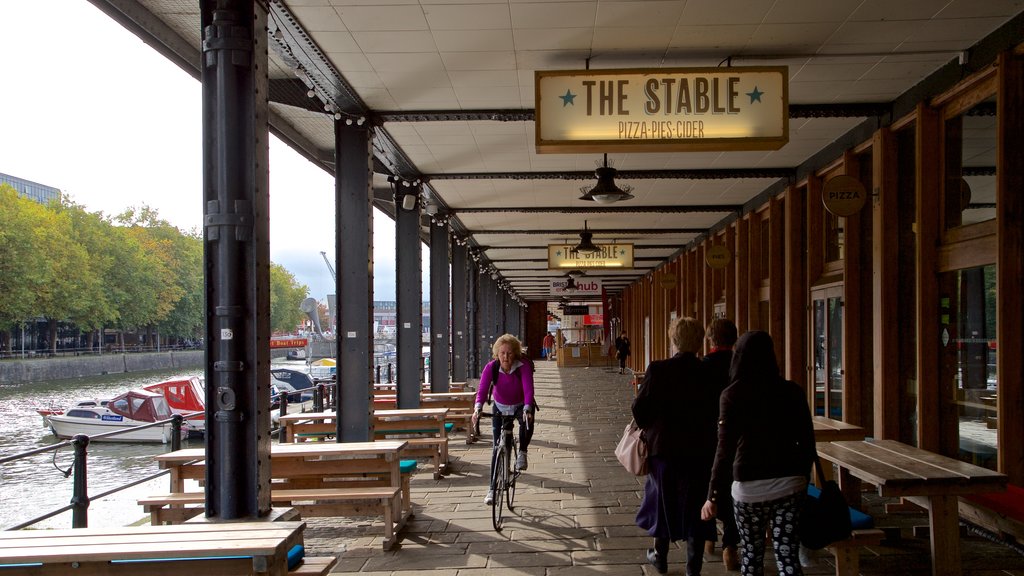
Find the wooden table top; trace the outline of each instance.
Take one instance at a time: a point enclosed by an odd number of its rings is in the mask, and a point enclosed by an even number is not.
[[[817,442],[830,441],[853,440],[863,440],[866,435],[866,430],[862,427],[850,424],[837,420],[821,416],[812,416],[815,438]]]
[[[872,439],[860,441],[817,442],[817,450],[821,457],[837,464],[858,478],[876,485],[880,496],[897,496],[958,495],[985,492],[1005,491],[1008,477],[1000,473],[891,440]]]
[[[303,522],[240,522],[231,523],[72,529],[0,532],[0,563],[21,563],[98,562],[117,560],[196,557],[241,556],[283,556],[290,546],[301,541]]]
[[[345,442],[341,443],[329,442],[286,444],[271,444],[271,458],[276,455],[285,456],[312,455],[380,454],[395,453],[400,451],[406,446],[407,442],[402,440],[384,440],[371,442]],[[189,448],[157,455],[155,459],[162,464],[177,464],[190,461],[205,459],[205,448]]]
[[[373,412],[374,417],[422,417],[437,416],[442,417],[446,415],[449,410],[448,408],[418,408],[416,409],[399,409],[377,410]]]

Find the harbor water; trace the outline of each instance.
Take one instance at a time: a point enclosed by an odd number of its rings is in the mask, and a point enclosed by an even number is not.
[[[40,408],[66,408],[83,399],[107,399],[130,389],[172,378],[202,376],[202,369],[120,374],[46,382],[0,385],[0,455],[6,456],[59,442],[35,411]],[[50,452],[0,465],[0,529],[4,529],[69,504],[72,496],[73,476],[65,476],[62,471],[70,470],[73,460],[73,448],[67,447],[54,453]],[[92,496],[158,471],[153,456],[170,450],[170,445],[96,442],[88,445],[88,493]],[[167,475],[89,503],[89,526],[124,526],[147,518],[135,499],[152,494],[168,492],[169,480]],[[37,523],[31,528],[71,528],[71,511]],[[182,446],[202,447],[202,440],[185,441]]]

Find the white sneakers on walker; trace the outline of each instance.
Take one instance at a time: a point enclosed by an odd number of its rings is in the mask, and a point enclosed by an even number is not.
[[[485,505],[492,506],[493,506],[494,502],[494,491],[492,490],[488,490],[484,500]]]
[[[527,452],[523,451],[519,451],[516,463],[516,469],[522,471],[528,469],[528,461]]]

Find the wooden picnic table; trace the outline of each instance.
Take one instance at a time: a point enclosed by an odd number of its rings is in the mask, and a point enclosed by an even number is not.
[[[859,508],[860,481],[864,481],[876,485],[879,496],[902,497],[927,509],[929,514],[932,568],[932,575],[953,576],[962,574],[958,519],[958,496],[977,493],[1006,491],[1007,477],[1003,474],[891,440],[818,442],[816,447],[820,456],[834,463],[840,468],[840,482],[845,496],[856,495],[850,503]]]
[[[287,553],[294,545],[303,543],[304,522],[240,522],[234,523],[198,524],[167,526],[134,526],[115,528],[89,528],[50,530],[28,530],[0,532],[0,564],[42,564],[25,570],[37,575],[98,574],[147,576],[186,572],[197,574],[223,573],[283,576],[287,575]]]
[[[328,516],[344,516],[353,511],[374,511],[389,516],[385,521],[385,550],[395,543],[395,534],[413,513],[408,483],[400,471],[400,456],[408,443],[403,440],[385,440],[375,442],[271,444],[270,470],[272,500],[291,500],[312,501],[313,504],[292,505],[300,509],[303,515]],[[186,505],[204,505],[202,494],[185,492],[185,481],[190,479],[200,481],[205,480],[205,448],[180,450],[155,456],[161,468],[170,469],[170,494],[154,496],[140,501],[150,508],[150,512],[165,521],[182,521],[197,514],[197,508],[185,508]],[[372,488],[391,488],[386,495],[379,496],[382,507],[348,506],[342,501],[347,498],[360,501],[371,497]]]

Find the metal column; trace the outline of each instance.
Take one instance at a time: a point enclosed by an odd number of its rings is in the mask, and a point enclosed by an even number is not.
[[[451,340],[449,318],[449,229],[447,223],[442,219],[430,226],[430,300],[430,360],[430,387],[432,392],[448,392],[450,379],[449,372],[449,353]]]
[[[467,248],[463,245],[457,243],[452,246],[451,283],[451,316],[452,364],[451,369],[452,381],[460,382],[468,380],[468,366],[469,354],[467,337],[472,304],[468,296],[468,281],[469,273]]]
[[[480,350],[480,329],[481,307],[479,295],[479,288],[482,276],[478,264],[472,264],[467,271],[468,310],[467,317],[467,332],[466,336],[467,348],[467,378],[478,378],[480,374],[479,364]]]
[[[373,440],[371,428],[372,394],[371,373],[373,358],[372,322],[373,286],[372,132],[368,124],[363,126],[335,121],[336,178],[335,182],[336,236],[335,256],[337,264],[336,292],[339,301],[336,332],[338,392],[335,396],[335,408],[338,414],[336,440],[340,442]]]
[[[420,370],[422,354],[422,280],[421,262],[422,244],[419,236],[421,207],[419,185],[406,186],[407,182],[398,182],[396,186],[395,198],[396,206],[396,251],[397,359],[397,408],[402,409],[419,408]]]
[[[204,0],[200,1],[202,34],[204,241],[207,352],[205,365],[207,420],[205,495],[205,516],[223,519],[255,518],[270,513],[269,372],[269,265],[267,80],[266,11],[260,4],[249,0]]]

